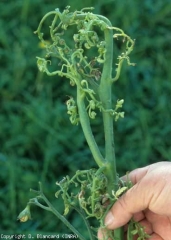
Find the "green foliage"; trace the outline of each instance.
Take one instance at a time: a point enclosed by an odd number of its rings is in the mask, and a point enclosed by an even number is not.
[[[66,113],[66,107],[65,103],[68,99],[68,86],[64,84],[63,80],[56,81],[56,77],[49,78],[44,74],[38,72],[35,57],[41,54],[42,50],[36,37],[32,32],[36,30],[37,25],[44,14],[56,8],[64,9],[65,5],[72,4],[68,1],[62,1],[58,3],[45,0],[30,0],[18,1],[0,1],[1,16],[0,23],[1,28],[0,39],[0,69],[1,73],[0,88],[1,107],[0,112],[0,166],[1,170],[0,179],[0,202],[1,222],[0,231],[8,233],[21,232],[50,233],[58,226],[57,232],[68,232],[58,220],[52,220],[51,213],[41,212],[44,216],[40,220],[40,209],[34,208],[34,216],[33,220],[20,225],[16,220],[19,211],[25,207],[28,197],[28,188],[36,188],[38,180],[43,182],[44,188],[52,202],[56,204],[54,193],[57,189],[54,183],[70,172],[71,176],[76,169],[85,169],[93,167],[90,154],[79,126],[71,126],[70,122]],[[170,31],[171,23],[170,16],[171,4],[169,0],[152,2],[147,0],[143,1],[137,0],[96,1],[88,0],[85,5],[95,7],[94,13],[102,14],[109,18],[112,24],[121,28],[134,38],[136,42],[132,59],[136,64],[135,68],[124,69],[119,80],[115,86],[114,96],[115,100],[124,98],[126,103],[124,106],[125,118],[117,123],[115,127],[115,145],[118,171],[121,175],[127,171],[156,161],[167,160],[171,159],[170,136],[171,132],[170,117],[171,72],[169,62],[171,57],[170,44]],[[101,123],[97,120],[94,132],[100,145],[103,146],[102,131]],[[69,219],[76,228],[82,229],[82,222],[71,212]],[[74,0],[71,7],[73,11],[84,7],[84,2]],[[120,47],[119,43],[114,51],[117,57]],[[59,210],[63,203],[58,203]],[[115,62],[112,68],[115,72]],[[85,229],[82,234],[86,236]]]

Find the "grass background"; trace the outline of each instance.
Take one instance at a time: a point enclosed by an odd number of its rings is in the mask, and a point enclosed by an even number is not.
[[[86,169],[95,166],[92,159],[79,126],[71,126],[66,111],[65,100],[70,91],[68,82],[54,77],[50,78],[38,71],[35,56],[42,56],[42,50],[39,45],[39,41],[33,33],[44,14],[56,8],[63,10],[69,4],[72,10],[79,10],[84,7],[93,6],[95,13],[102,14],[109,18],[113,25],[122,29],[136,41],[135,49],[131,56],[132,62],[137,62],[136,67],[124,67],[120,78],[114,87],[114,96],[119,99],[124,98],[125,102],[124,106],[125,118],[115,125],[115,137],[117,168],[120,175],[129,170],[159,161],[169,161],[171,157],[171,69],[170,65],[171,57],[171,19],[170,15],[171,9],[171,0],[160,1],[138,0],[118,0],[112,1],[108,0],[87,0],[86,4],[78,0],[71,1],[25,0],[6,1],[0,0],[1,13],[0,22],[0,147],[0,233],[59,233],[68,231],[60,222],[49,213],[35,207],[32,210],[33,220],[22,224],[16,221],[17,215],[25,206],[29,198],[34,197],[29,191],[30,187],[37,189],[38,181],[42,182],[46,194],[54,205],[62,211],[62,203],[54,198],[54,194],[57,189],[55,182],[67,174],[72,175],[78,169]],[[86,235],[86,229],[72,211],[69,215],[69,220]],[[96,130],[99,144],[103,138],[102,133],[102,126],[97,123]]]

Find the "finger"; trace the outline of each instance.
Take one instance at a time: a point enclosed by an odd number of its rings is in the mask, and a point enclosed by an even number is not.
[[[103,240],[105,233],[105,229],[100,228],[98,231],[97,238],[98,236],[98,240]]]
[[[98,231],[97,238],[98,236],[98,240],[102,240],[106,239],[107,235],[107,229],[103,228],[100,228]],[[108,238],[108,240],[111,240],[111,238]]]
[[[133,184],[134,185],[142,179],[146,174],[149,168],[149,166],[145,166],[147,167],[139,168],[138,168],[132,171],[127,175],[125,175],[122,177],[120,178],[125,181],[130,180]]]
[[[155,233],[154,233],[150,235],[150,240],[165,240],[157,234]]]
[[[131,219],[134,214],[141,212],[148,207],[148,199],[144,198],[144,196],[148,196],[148,193],[145,192],[148,191],[144,185],[141,186],[140,187],[138,183],[135,185],[119,198],[115,204],[112,207],[108,213],[105,219],[105,225],[110,229],[115,229],[124,225]]]
[[[146,208],[158,214],[164,214],[168,216],[170,214],[169,210],[171,210],[167,207],[170,200],[170,189],[169,184],[171,172],[170,163],[157,163],[159,164],[154,164],[147,167],[138,169],[133,171],[129,174],[130,179],[135,185],[119,198],[109,211],[105,219],[105,225],[110,229],[115,229],[127,224],[134,214],[144,211]],[[165,174],[163,178],[163,170]]]
[[[148,181],[145,182],[143,181],[144,177],[147,173],[151,165],[146,167],[137,169],[129,173],[129,178],[132,182],[135,185],[119,198],[119,199],[113,206],[107,215],[105,221],[106,226],[110,229],[115,229],[124,225],[130,220],[135,213],[141,212],[147,208],[149,203],[150,196],[149,191],[150,188],[147,188]],[[127,177],[128,176],[124,176],[123,179]]]
[[[134,221],[139,222],[145,219],[146,218],[144,212],[137,212],[139,213],[135,213],[133,216]]]
[[[146,219],[143,220],[139,222],[140,224],[144,229],[145,233],[149,234],[150,236],[153,232],[153,228],[151,223]]]

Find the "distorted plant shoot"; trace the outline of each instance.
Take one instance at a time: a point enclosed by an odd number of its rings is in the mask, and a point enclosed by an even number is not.
[[[92,8],[85,8],[80,11],[70,12],[68,6],[62,13],[58,8],[46,14],[42,19],[35,33],[37,34],[46,51],[45,57],[37,57],[37,64],[40,71],[45,73],[50,76],[57,76],[56,81],[62,78],[76,90],[75,96],[69,96],[66,105],[68,115],[71,123],[76,125],[80,124],[86,140],[97,166],[96,169],[77,170],[74,176],[65,176],[61,181],[57,182],[58,189],[55,195],[58,198],[62,197],[64,204],[63,216],[52,205],[43,193],[41,182],[39,191],[31,190],[36,194],[36,198],[30,199],[25,210],[18,217],[21,221],[25,221],[31,218],[30,211],[30,206],[33,204],[38,206],[53,213],[75,234],[82,240],[86,239],[67,219],[67,214],[71,209],[76,211],[84,220],[88,235],[88,239],[92,240],[96,239],[97,229],[91,227],[89,223],[90,218],[96,219],[99,227],[104,227],[104,218],[110,208],[124,192],[132,186],[129,180],[123,183],[119,179],[116,167],[113,124],[125,116],[122,110],[124,99],[119,99],[114,103],[112,99],[112,85],[116,84],[121,72],[122,66],[124,61],[130,66],[135,66],[130,61],[129,56],[134,46],[134,41],[121,29],[112,26],[109,20],[103,16],[91,13]],[[92,123],[96,118],[100,118],[103,125],[104,137],[104,150],[101,151],[96,141],[96,136],[94,136]],[[127,240],[133,239],[134,235],[139,235],[139,240],[146,239],[147,236],[139,224],[131,220],[128,227]],[[124,240],[124,236],[123,227],[113,231],[107,231],[104,239]],[[45,22],[54,17],[49,28],[49,36],[42,31],[45,26]],[[121,51],[120,55],[113,59],[113,43],[116,44]],[[72,43],[68,40],[68,30],[70,34],[72,29]],[[73,187],[76,190],[72,191]]]

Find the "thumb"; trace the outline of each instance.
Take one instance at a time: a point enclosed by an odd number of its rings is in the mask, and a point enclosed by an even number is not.
[[[148,204],[144,197],[146,195],[144,191],[142,195],[142,190],[139,186],[139,184],[136,184],[118,199],[117,201],[112,207],[106,216],[105,220],[105,224],[108,229],[115,229],[124,225],[132,218],[133,214],[134,214],[143,210],[146,208]]]

